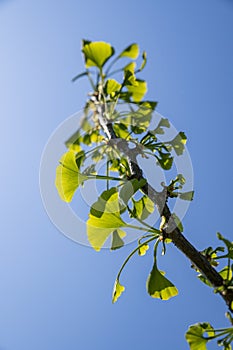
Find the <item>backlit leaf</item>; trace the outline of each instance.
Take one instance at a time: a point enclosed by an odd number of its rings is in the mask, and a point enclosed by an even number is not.
[[[207,333],[209,337],[210,336],[214,336],[214,331],[212,326],[208,323],[198,323],[191,326],[190,326],[185,336],[186,339],[189,344],[190,348],[190,350],[207,350],[206,343],[207,345],[208,340],[205,336],[204,338],[204,333]]]
[[[127,85],[128,92],[131,94],[132,100],[136,102],[140,102],[143,98],[147,91],[147,83],[144,81],[140,80],[136,80],[137,85],[135,86],[131,85]]]
[[[130,68],[132,67],[131,65],[129,70],[126,70],[125,68],[124,75],[124,81],[123,86],[135,86],[135,87],[139,85],[138,81],[137,80],[133,70]],[[123,93],[121,94],[128,94],[125,92]],[[130,97],[132,94],[129,92],[127,93],[130,93]]]
[[[179,194],[179,198],[184,200],[191,201],[193,200],[194,192],[195,191],[189,191],[187,192],[181,193]]]
[[[112,296],[112,302],[115,303],[118,299],[125,289],[125,287],[120,284],[118,280],[116,280],[114,284],[114,286]]]
[[[137,58],[139,54],[139,48],[138,44],[132,43],[134,44],[132,44],[122,51],[122,53],[118,56],[121,57],[127,57],[133,59],[137,59]]]
[[[146,184],[146,180],[144,179],[139,180],[137,179],[133,179],[131,180],[126,182],[122,187],[120,191],[120,197],[126,205],[131,197],[141,188]]]
[[[185,145],[187,141],[187,138],[184,132],[179,132],[179,133],[173,140],[169,142],[173,148],[177,155],[181,155],[183,154]]]
[[[143,51],[142,56],[143,61],[142,62],[141,67],[140,65],[139,71],[142,71],[144,68],[147,62],[147,56],[146,51]]]
[[[147,290],[150,296],[154,298],[159,298],[163,300],[167,300],[177,295],[178,291],[176,287],[165,277],[163,272],[159,270],[158,271],[157,265],[155,260],[154,264],[147,281]]]
[[[106,85],[105,87],[106,93],[110,95],[111,94],[116,92],[120,90],[121,86],[121,84],[120,84],[114,79],[109,79],[106,81]]]
[[[218,273],[221,275],[224,280],[229,280],[227,281],[231,280],[232,276],[232,272],[231,268],[230,268],[227,266],[226,266]]]
[[[227,248],[228,252],[227,257],[230,257],[228,258],[233,259],[233,242],[231,242],[227,239],[223,237],[220,233],[217,233],[217,236],[219,240],[223,241]]]
[[[64,154],[60,160],[60,164],[57,168],[56,171],[56,175],[55,184],[59,194],[62,200],[66,202],[70,202],[72,199],[75,192],[79,185],[83,183],[83,182],[89,178],[85,175],[80,173],[76,161],[75,153],[71,151],[68,151],[68,152]]]
[[[95,66],[99,68],[102,68],[107,61],[114,53],[115,52],[113,47],[108,43],[104,42],[92,42],[83,40],[83,44],[82,51],[84,53],[85,63],[86,67],[88,68],[92,66]]]
[[[132,198],[133,206],[132,213],[133,211],[133,217],[138,218],[142,220],[145,220],[149,215],[153,213],[154,209],[154,204],[148,196],[144,195],[141,199],[137,200],[137,201]]]
[[[111,195],[107,201],[105,205],[104,211],[100,217],[89,214],[89,218],[87,222],[87,233],[88,239],[93,248],[97,251],[99,251],[110,234],[115,230],[122,227],[126,227],[128,225],[121,219],[120,212],[120,207],[118,193],[116,192]]]
[[[134,74],[136,66],[136,62],[131,62],[125,66],[124,69],[125,72],[128,71],[132,72]]]
[[[163,129],[164,127],[169,128],[170,126],[169,120],[165,118],[161,118],[161,119],[156,128],[155,130],[154,128],[153,132],[152,130],[153,134],[164,134],[164,129]]]
[[[126,125],[122,123],[114,123],[113,128],[115,132],[117,137],[120,138],[125,139],[128,135],[129,137],[129,131]]]
[[[112,234],[112,239],[111,250],[115,250],[120,248],[124,246],[124,242],[122,238],[125,237],[126,234],[125,231],[124,231],[120,229],[116,229],[118,230],[114,230]]]
[[[160,151],[159,152],[159,158],[157,155],[156,158],[158,160],[158,164],[165,170],[167,170],[171,169],[173,162],[173,158],[170,153],[164,153]]]
[[[102,193],[98,198],[98,199],[91,207],[90,214],[92,215],[100,218],[103,214],[105,211],[106,205],[108,201],[111,197],[112,195],[117,193],[117,188],[115,187],[110,188],[110,189],[103,192]]]
[[[139,249],[138,252],[138,253],[140,256],[144,256],[149,248],[149,245],[147,244],[142,245]]]

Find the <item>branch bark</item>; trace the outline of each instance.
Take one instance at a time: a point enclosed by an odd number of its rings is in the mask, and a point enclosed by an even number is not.
[[[214,288],[224,287],[219,293],[224,300],[230,311],[233,312],[232,303],[233,305],[233,291],[225,287],[223,278],[221,276],[208,261],[206,257],[202,254],[186,239],[177,226],[173,218],[167,203],[166,191],[158,192],[150,185],[147,183],[141,190],[154,202],[161,217],[165,216],[167,224],[164,229],[165,236],[172,240],[173,244],[177,247],[208,280]],[[104,105],[95,98],[96,110],[100,125],[105,134],[109,140],[109,142],[117,146],[120,152],[121,152],[127,157],[131,172],[131,178],[143,179],[143,171],[139,166],[136,158],[137,155],[134,149],[130,149],[126,140],[117,137],[114,131],[112,123],[104,117]]]

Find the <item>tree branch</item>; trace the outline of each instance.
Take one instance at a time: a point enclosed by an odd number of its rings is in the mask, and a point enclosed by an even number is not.
[[[166,236],[171,239],[173,243],[192,263],[208,280],[214,288],[223,287],[219,292],[231,312],[233,311],[232,307],[233,301],[233,291],[224,286],[224,281],[220,274],[215,270],[204,255],[203,255],[186,239],[177,226],[167,204],[167,195],[166,190],[158,193],[151,185],[147,184],[141,189],[155,204],[161,217],[164,216],[166,219],[166,225],[163,230]],[[134,149],[130,149],[126,140],[117,137],[114,131],[112,123],[104,117],[104,106],[93,94],[92,101],[96,103],[96,112],[98,116],[99,122],[102,129],[109,140],[109,143],[117,146],[120,152],[121,152],[127,157],[131,172],[131,178],[143,179],[143,171],[139,166],[136,159],[137,155]]]

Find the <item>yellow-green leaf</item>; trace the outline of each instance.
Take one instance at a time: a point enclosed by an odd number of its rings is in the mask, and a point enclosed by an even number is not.
[[[120,90],[121,86],[120,82],[119,84],[115,79],[108,79],[106,82],[106,87],[105,85],[106,92],[107,94],[111,94],[116,92]]]
[[[207,345],[208,339],[202,335],[205,333],[207,333],[209,337],[214,336],[214,331],[212,327],[209,323],[200,323],[190,326],[185,336],[186,339],[189,344],[190,348],[190,350],[207,350],[206,343]]]
[[[127,85],[127,88],[129,92],[131,95],[133,101],[136,102],[140,102],[143,98],[147,91],[147,83],[144,81],[140,80],[136,80],[137,85]]]
[[[125,227],[128,225],[120,218],[120,209],[118,193],[116,192],[108,199],[105,205],[103,214],[100,217],[89,214],[89,218],[87,222],[87,234],[89,242],[96,251],[100,251],[101,248],[106,240],[113,231],[121,227]]]
[[[131,62],[125,66],[124,69],[125,72],[128,71],[132,72],[134,74],[136,66],[136,62]]]
[[[122,51],[122,53],[118,56],[121,57],[128,57],[132,59],[137,59],[137,58],[139,54],[139,48],[138,44],[134,43],[132,44]]]
[[[120,229],[116,229],[118,230],[114,230],[112,234],[112,237],[111,250],[115,250],[120,248],[124,246],[124,242],[122,238],[126,236],[126,235],[125,231],[124,231]]]
[[[187,141],[187,138],[184,132],[179,132],[177,136],[171,141],[170,142],[170,143],[177,155],[182,155],[184,151],[184,147]]]
[[[133,206],[133,216],[142,220],[145,220],[149,215],[153,213],[154,209],[154,204],[148,196],[144,195],[142,198],[137,201],[132,198]]]
[[[66,202],[70,202],[72,199],[75,192],[79,185],[83,183],[83,182],[89,178],[85,175],[80,173],[78,167],[76,163],[76,159],[75,154],[73,151],[68,151],[68,152],[64,154],[60,160],[60,164],[57,168],[56,171],[56,175],[55,184],[59,194],[62,200]]]
[[[116,280],[114,284],[114,286],[112,296],[112,302],[115,303],[118,299],[125,289],[125,287],[120,284],[119,281],[120,280]]]
[[[184,200],[191,201],[193,200],[194,195],[194,191],[189,191],[187,192],[181,193],[179,194],[179,198]]]
[[[228,281],[232,279],[232,272],[231,268],[230,268],[227,266],[225,266],[219,273],[224,280],[228,280]]]
[[[147,55],[146,51],[143,51],[142,55],[142,59],[143,59],[142,63],[139,69],[139,71],[142,71],[144,68],[147,62]]]
[[[157,269],[156,259],[155,259],[153,267],[147,281],[147,290],[150,296],[154,298],[159,298],[163,300],[167,300],[177,295],[178,291],[176,287],[164,276],[165,273]]]
[[[147,244],[142,245],[139,249],[138,252],[138,253],[140,256],[144,256],[149,248],[149,245]]]
[[[92,66],[95,66],[99,68],[102,68],[107,61],[114,53],[115,52],[113,47],[108,43],[104,42],[97,42],[83,41],[83,44],[82,51],[84,54],[86,68],[88,68]]]

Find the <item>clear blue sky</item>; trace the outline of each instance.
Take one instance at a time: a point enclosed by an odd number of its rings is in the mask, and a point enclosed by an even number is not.
[[[144,75],[149,85],[148,97],[159,101],[158,111],[170,119],[177,129],[186,131],[195,174],[195,198],[184,220],[185,234],[200,249],[217,244],[216,231],[220,231],[232,240],[232,214],[231,205],[233,170],[231,162],[232,156],[233,28],[233,1],[228,0],[126,1],[56,1],[2,0],[0,4],[0,72],[1,164],[0,317],[0,350],[75,350],[79,349],[92,350],[157,348],[161,350],[174,349],[189,349],[183,337],[188,325],[200,321],[210,321],[216,328],[227,324],[224,317],[225,306],[221,299],[198,281],[189,261],[171,246],[167,255],[161,261],[161,268],[165,269],[179,289],[180,295],[168,302],[151,299],[146,293],[145,282],[152,265],[151,255],[147,254],[144,258],[135,257],[128,266],[122,280],[126,286],[126,291],[117,304],[111,305],[111,292],[116,273],[123,259],[134,246],[128,245],[119,252],[112,253],[105,251],[98,253],[75,243],[63,236],[51,223],[42,205],[38,183],[40,159],[44,146],[53,130],[66,118],[82,108],[89,89],[84,81],[72,85],[70,79],[82,69],[82,58],[80,54],[80,42],[81,38],[110,41],[118,50],[136,41],[147,51],[149,59]]]

